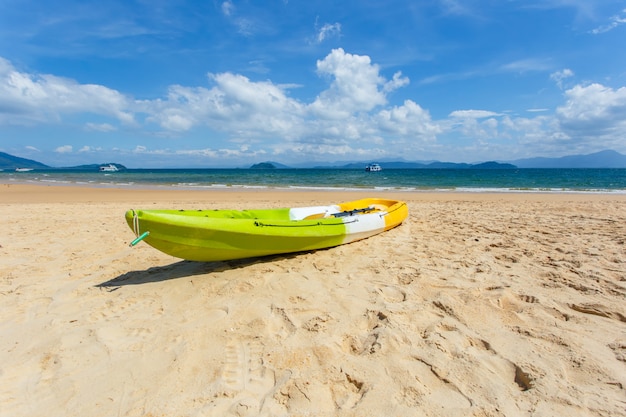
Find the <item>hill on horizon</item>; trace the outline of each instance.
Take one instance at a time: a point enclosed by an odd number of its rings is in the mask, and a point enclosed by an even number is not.
[[[532,168],[626,168],[626,156],[614,150],[604,150],[596,153],[584,155],[572,155],[555,158],[537,157],[506,161],[491,161],[476,163],[459,163],[436,161],[408,161],[398,160],[378,161],[384,169],[499,169]],[[14,170],[18,168],[47,169],[94,169],[104,164],[81,165],[73,167],[52,167],[34,160],[14,156],[4,152],[0,152],[0,170]],[[337,162],[323,165],[305,164],[299,164],[291,166],[272,161],[268,161],[247,166],[254,169],[272,167],[277,169],[294,168],[323,168],[346,169],[363,169],[374,160],[365,161]],[[121,169],[126,169],[123,165],[116,163],[111,163]]]
[[[50,167],[44,164],[30,159],[22,158],[15,156],[2,152],[0,152],[0,169],[11,169],[13,170],[19,168],[45,169],[49,169]]]
[[[584,155],[571,155],[558,158],[550,158],[540,157],[515,160],[508,162],[516,165],[520,168],[626,168],[626,155],[621,154],[613,150],[606,150],[598,152]]]

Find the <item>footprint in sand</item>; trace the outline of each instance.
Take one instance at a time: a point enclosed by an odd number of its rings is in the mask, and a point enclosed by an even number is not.
[[[332,382],[330,387],[333,399],[337,408],[341,410],[347,410],[355,408],[361,400],[367,391],[365,384],[357,378],[342,370],[341,370],[338,378]]]
[[[582,313],[616,320],[622,322],[626,322],[626,316],[620,312],[600,304],[588,303],[582,304],[569,304],[569,307],[573,310]]]
[[[329,324],[334,323],[334,319],[329,313],[314,309],[300,309],[298,308],[286,309],[273,305],[271,307],[271,315],[268,321],[267,326],[270,331],[278,337],[285,338],[293,334],[300,328],[310,332],[318,332],[326,330]]]
[[[284,376],[277,384],[275,372],[266,366],[262,358],[263,346],[258,340],[233,340],[226,346],[225,355],[226,359],[222,375],[223,394],[226,400],[214,405],[219,409],[214,409],[215,415],[252,416],[268,415],[267,402],[273,395],[278,387],[284,383],[283,379],[288,379],[289,375]]]
[[[396,277],[397,283],[403,285],[408,285],[412,283],[416,280],[421,276],[421,272],[417,269],[412,267],[404,267],[399,270]]]
[[[608,345],[608,346],[614,353],[617,360],[622,362],[626,362],[626,341],[622,340],[618,340]]]
[[[381,350],[383,346],[382,342],[383,334],[388,323],[388,317],[382,312],[378,311],[368,310],[363,316],[357,327],[364,330],[363,336],[345,335],[343,339],[343,347],[346,352],[356,355],[360,355],[373,354]]]
[[[397,287],[393,286],[386,286],[377,289],[378,292],[386,302],[391,303],[397,303],[405,301],[407,297],[406,292]]]
[[[473,405],[469,395],[474,389],[475,380],[481,380],[483,384],[491,384],[496,391],[504,383],[514,384],[515,388],[525,392],[534,386],[534,377],[517,364],[502,356],[494,350],[489,342],[481,338],[471,335],[463,325],[452,320],[448,320],[437,324],[426,330],[423,341],[428,347],[423,354],[414,355],[414,359],[418,362],[418,374],[415,379],[420,382],[420,386],[414,387],[418,392],[424,393],[420,400],[439,404],[443,407],[466,408]],[[450,366],[457,360],[475,364],[472,368],[475,372],[471,374],[461,373]]]

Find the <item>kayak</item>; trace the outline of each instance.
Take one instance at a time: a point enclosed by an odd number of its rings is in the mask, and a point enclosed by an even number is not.
[[[142,240],[156,249],[174,257],[192,261],[221,261],[314,250],[342,245],[372,236],[400,225],[408,215],[406,202],[376,198],[367,198],[359,200],[324,206],[246,210],[128,210],[125,214],[126,221],[137,237],[131,246]]]

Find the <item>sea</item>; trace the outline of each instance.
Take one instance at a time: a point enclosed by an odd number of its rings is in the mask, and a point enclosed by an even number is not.
[[[359,169],[131,169],[115,172],[96,172],[58,169],[23,172],[0,171],[0,183],[130,188],[180,189],[200,190],[225,189],[283,189],[306,190],[374,190],[403,192],[500,192],[517,193],[532,192],[555,193],[607,193],[626,194],[626,169],[385,169],[379,172],[369,172]]]

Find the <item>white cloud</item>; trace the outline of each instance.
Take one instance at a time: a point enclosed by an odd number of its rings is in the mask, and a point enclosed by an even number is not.
[[[221,6],[222,12],[223,14],[227,16],[231,16],[233,13],[235,9],[235,7],[232,1],[228,0],[223,2]]]
[[[550,75],[550,79],[551,79],[556,82],[559,88],[563,89],[563,80],[570,77],[574,76],[574,72],[571,70],[566,68],[560,71],[555,72],[551,74]]]
[[[57,147],[55,150],[55,152],[60,153],[70,153],[73,151],[73,147],[70,145],[65,145],[63,146]]]
[[[108,123],[86,123],[85,128],[90,131],[109,132],[117,130],[118,129],[114,126]]]
[[[131,105],[130,100],[118,92],[103,86],[91,84],[80,84],[73,80],[45,74],[41,75],[19,72],[7,61],[0,57],[0,106],[3,110],[0,114],[0,124],[19,124],[58,121],[64,114],[93,113],[113,117],[124,123],[133,124],[135,119],[129,109]]]
[[[175,131],[186,131],[192,128],[194,124],[194,120],[190,117],[179,111],[175,109],[170,110],[172,111],[167,111],[162,114],[161,119],[161,126],[168,130]]]
[[[304,157],[318,159],[392,156],[424,149],[440,149],[462,143],[465,149],[474,149],[478,156],[481,146],[490,149],[532,145],[535,153],[544,153],[573,144],[590,149],[602,139],[602,148],[621,143],[613,148],[621,150],[626,132],[626,87],[615,89],[598,84],[578,85],[564,92],[564,101],[554,114],[547,114],[547,109],[528,109],[528,117],[514,117],[501,112],[484,109],[457,109],[440,120],[433,120],[429,111],[413,100],[407,99],[399,105],[388,105],[388,94],[410,83],[399,71],[389,79],[382,75],[379,66],[371,62],[369,56],[346,53],[343,49],[335,49],[317,63],[317,72],[328,84],[312,101],[304,102],[290,96],[290,89],[300,86],[289,84],[277,84],[269,80],[256,80],[230,72],[208,74],[208,86],[170,86],[166,96],[152,100],[135,100],[104,86],[84,84],[50,75],[37,75],[18,71],[6,60],[0,60],[0,123],[57,123],[86,114],[91,119],[113,118],[122,123],[133,123],[136,117],[142,122],[131,125],[155,137],[171,136],[180,138],[205,137],[206,143],[196,149],[179,151],[168,149],[152,150],[142,145],[125,151],[127,156],[154,155],[164,159],[173,156],[235,161],[269,154],[296,159]],[[56,148],[56,153],[94,153],[99,149],[74,143]],[[85,129],[106,133],[117,130],[115,123],[85,123]],[[564,69],[551,74],[551,79],[558,83],[574,75],[572,70]],[[474,156],[462,155],[470,160]]]
[[[499,121],[493,118],[490,118],[480,122],[478,119],[465,119],[461,126],[461,130],[465,137],[480,141],[484,141],[487,139],[497,138],[502,133],[499,129]]]
[[[257,26],[253,20],[246,18],[237,18],[234,22],[237,28],[238,33],[244,36],[248,37],[253,35],[257,30]]]
[[[378,66],[371,63],[369,57],[348,54],[340,49],[331,52],[324,60],[318,61],[318,74],[330,78],[330,85],[310,104],[303,103],[288,96],[287,92],[291,85],[278,85],[268,81],[253,81],[244,76],[231,73],[209,74],[209,79],[215,84],[212,88],[171,86],[166,100],[142,101],[142,111],[148,114],[148,120],[159,124],[163,129],[185,131],[204,125],[237,137],[239,141],[249,142],[254,138],[273,137],[280,138],[271,146],[275,152],[285,152],[305,146],[315,147],[327,144],[334,149],[340,149],[347,141],[360,140],[364,145],[381,142],[382,132],[397,135],[410,134],[432,139],[439,130],[438,125],[430,119],[430,115],[417,104],[409,100],[404,105],[374,114],[370,113],[375,107],[386,104],[386,94],[407,84],[409,80],[398,72],[389,81],[380,75]]]
[[[449,117],[456,119],[478,119],[491,117],[500,116],[500,114],[491,111],[481,110],[457,110],[450,113]]]
[[[402,77],[402,73],[398,70],[393,76],[391,81],[384,83],[383,90],[387,93],[391,92],[407,85],[411,82],[408,77]]]
[[[615,89],[598,84],[578,85],[565,91],[565,103],[558,107],[555,114],[543,114],[532,117],[514,117],[487,111],[455,111],[450,114],[450,119],[460,121],[451,126],[450,131],[468,138],[472,138],[488,147],[492,143],[508,143],[513,153],[515,148],[531,150],[532,155],[562,155],[564,149],[579,152],[591,152],[601,149],[613,148],[618,149],[623,148],[623,139],[626,132],[626,87]],[[479,123],[479,116],[487,116],[486,120]],[[544,109],[536,109],[544,113]]]
[[[370,57],[345,53],[343,49],[334,49],[325,59],[317,61],[317,70],[320,75],[333,77],[330,88],[321,93],[310,107],[321,117],[334,118],[342,118],[355,112],[368,111],[387,102],[385,91],[386,85],[398,85],[399,76],[389,84],[386,83],[384,78],[380,75],[378,66],[371,63]]]
[[[454,15],[475,17],[476,15],[474,10],[469,7],[469,2],[465,2],[456,0],[440,0],[440,5],[446,14]]]
[[[331,37],[340,36],[341,32],[341,23],[328,24],[328,23],[322,26],[318,32],[317,37],[317,42],[320,43]]]
[[[174,86],[170,87],[167,99],[143,103],[143,110],[150,115],[149,120],[158,123],[164,129],[179,131],[189,130],[199,125],[207,125],[213,129],[253,136],[261,134],[288,134],[301,119],[302,105],[295,100],[288,97],[283,88],[267,81],[255,82],[244,76],[230,73],[209,74],[209,79],[215,83],[214,88]]]
[[[610,31],[616,28],[621,25],[626,23],[626,9],[621,10],[621,14],[612,16],[608,24],[600,26],[590,31],[590,33],[595,34],[595,35],[605,33]]]
[[[616,141],[622,141],[626,132],[626,87],[622,87],[616,90],[596,83],[586,86],[578,85],[569,90],[565,91],[566,103],[557,108],[556,114],[564,131],[573,137],[597,140],[601,138],[607,138]]]
[[[548,60],[545,59],[531,58],[514,61],[503,65],[499,68],[506,72],[514,72],[521,73],[539,71],[544,71],[549,70],[552,66]]]
[[[245,17],[241,16],[236,16],[236,7],[232,0],[225,0],[221,5],[221,10],[224,16],[226,16],[233,25],[237,28],[237,32],[241,35],[248,37],[254,34],[257,30],[257,25],[254,18]]]
[[[437,134],[442,133],[442,128],[436,123],[432,121],[429,112],[411,100],[406,100],[402,106],[396,106],[388,110],[383,110],[378,113],[377,119],[380,129],[385,132],[405,136],[411,136],[418,139],[425,140],[434,140]]]
[[[228,149],[224,148],[216,149],[207,148],[203,149],[179,150],[173,152],[174,155],[190,157],[206,158],[228,160],[236,160],[240,159],[252,160],[255,158],[265,155],[267,151],[261,150],[251,150],[246,146],[242,146],[237,149]]]

